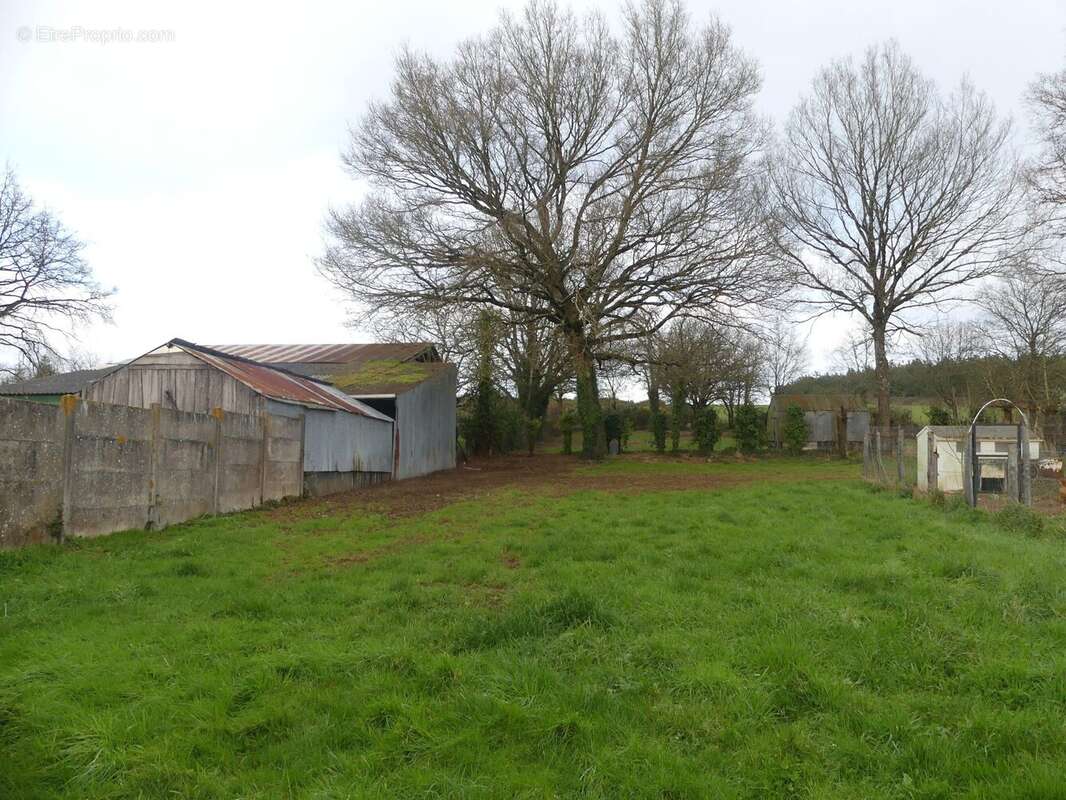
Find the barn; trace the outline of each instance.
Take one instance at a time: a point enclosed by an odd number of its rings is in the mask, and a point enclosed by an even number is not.
[[[917,434],[917,482],[919,490],[928,491],[930,448],[936,452],[936,488],[944,492],[963,492],[963,455],[969,426],[930,426],[923,427]],[[981,492],[1003,492],[1006,483],[1008,458],[1018,445],[1018,427],[1014,425],[1001,425],[990,424],[976,426],[978,460],[981,476]],[[1029,431],[1029,459],[1034,462],[1040,459],[1043,438]]]
[[[871,415],[861,398],[850,395],[828,394],[790,394],[774,393],[769,404],[767,424],[769,440],[776,446],[781,447],[786,414],[789,407],[795,405],[803,411],[808,429],[808,449],[832,449],[837,446],[839,429],[843,428],[849,446],[862,444],[866,433],[870,428]]]
[[[364,344],[258,345],[214,345],[213,350],[252,359],[287,371],[327,381],[348,395],[393,419],[395,423],[393,475],[395,479],[409,478],[456,467],[456,367],[442,361],[434,345],[429,343],[372,343]]]
[[[175,339],[110,371],[88,384],[81,392],[84,399],[146,409],[157,403],[161,408],[210,414],[214,409],[237,414],[250,415],[265,414],[304,418],[303,468],[305,493],[317,495],[383,482],[393,476],[393,422],[389,416],[341,392],[326,382],[179,339]]]

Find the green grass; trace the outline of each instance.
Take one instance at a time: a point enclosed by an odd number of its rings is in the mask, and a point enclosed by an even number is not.
[[[1060,798],[1066,796],[1066,594],[1064,541],[1012,517],[1000,528],[982,513],[935,508],[849,481],[756,483],[723,491],[614,495],[585,491],[559,497],[507,491],[402,521],[366,515],[277,518],[257,512],[183,525],[161,533],[125,533],[72,546],[0,553],[0,798],[403,798],[408,797],[777,798]],[[736,465],[615,462],[592,470],[791,470],[802,476],[800,460]]]

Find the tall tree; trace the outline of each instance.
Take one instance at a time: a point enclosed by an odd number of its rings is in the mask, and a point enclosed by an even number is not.
[[[507,17],[489,35],[460,44],[453,58],[442,60],[406,49],[399,56],[389,98],[371,104],[354,133],[345,161],[354,174],[369,180],[373,191],[359,206],[330,213],[332,242],[319,264],[326,277],[371,306],[414,297],[446,302],[473,302],[542,318],[557,328],[567,345],[574,372],[585,456],[600,456],[604,448],[596,364],[621,342],[647,334],[635,321],[649,319],[654,330],[682,313],[695,314],[754,303],[775,295],[780,273],[768,263],[762,167],[756,156],[763,141],[763,128],[751,110],[759,79],[755,65],[733,46],[727,28],[715,21],[696,28],[676,0],[641,0],[625,7],[617,36],[599,13],[581,20],[552,3],[533,0],[517,18]]]
[[[987,350],[1006,359],[1013,377],[1011,396],[1027,406],[1031,414],[1055,410],[1059,407],[1063,392],[1061,371],[1058,357],[1066,354],[1066,278],[1024,261],[1014,266],[998,281],[981,293],[981,303],[988,317]]]
[[[84,244],[50,212],[36,207],[32,199],[22,191],[12,170],[8,169],[0,179],[0,356],[10,354],[12,362],[23,361],[36,370],[46,363],[55,365],[63,360],[56,348],[56,339],[71,337],[77,326],[94,318],[107,318],[110,310],[106,302],[111,292],[100,287],[82,255]],[[0,372],[13,374],[14,366],[5,367],[0,357]]]
[[[1066,69],[1056,73],[1041,75],[1030,88],[1028,99],[1040,150],[1029,172],[1030,181],[1045,222],[1050,222],[1059,236],[1066,236]]]
[[[889,336],[907,328],[906,313],[957,296],[966,285],[995,272],[1005,249],[1017,245],[1016,216],[1021,202],[1020,175],[1009,149],[1009,122],[998,120],[989,100],[964,81],[951,95],[941,95],[894,43],[872,47],[858,65],[848,60],[832,64],[815,78],[811,94],[800,102],[789,118],[773,179],[779,211],[781,253],[795,268],[812,301],[826,309],[861,315],[872,339],[877,383],[879,423],[890,425]]]

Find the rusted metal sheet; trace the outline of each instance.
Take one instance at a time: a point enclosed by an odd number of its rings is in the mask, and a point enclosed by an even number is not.
[[[235,357],[176,338],[168,343],[212,366],[259,393],[269,398],[335,410],[386,420],[388,417],[327,384],[258,363],[243,357]]]
[[[434,345],[430,343],[367,343],[363,344],[260,344],[238,345],[211,345],[210,349],[224,354],[241,357],[268,364],[297,364],[305,366],[315,364],[352,364],[370,360],[391,359],[403,361],[420,359],[434,361],[439,359]]]

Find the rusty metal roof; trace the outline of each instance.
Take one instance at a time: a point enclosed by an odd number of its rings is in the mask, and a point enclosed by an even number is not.
[[[307,365],[312,364],[350,364],[382,359],[393,359],[404,362],[413,360],[440,361],[435,345],[423,342],[419,343],[282,344],[213,345],[209,348],[221,353],[245,358],[272,365],[293,364]]]
[[[166,345],[176,347],[229,375],[243,384],[269,398],[298,404],[347,412],[391,422],[391,418],[343,393],[327,383],[254,361],[248,358],[225,353],[180,339],[173,339]]]

